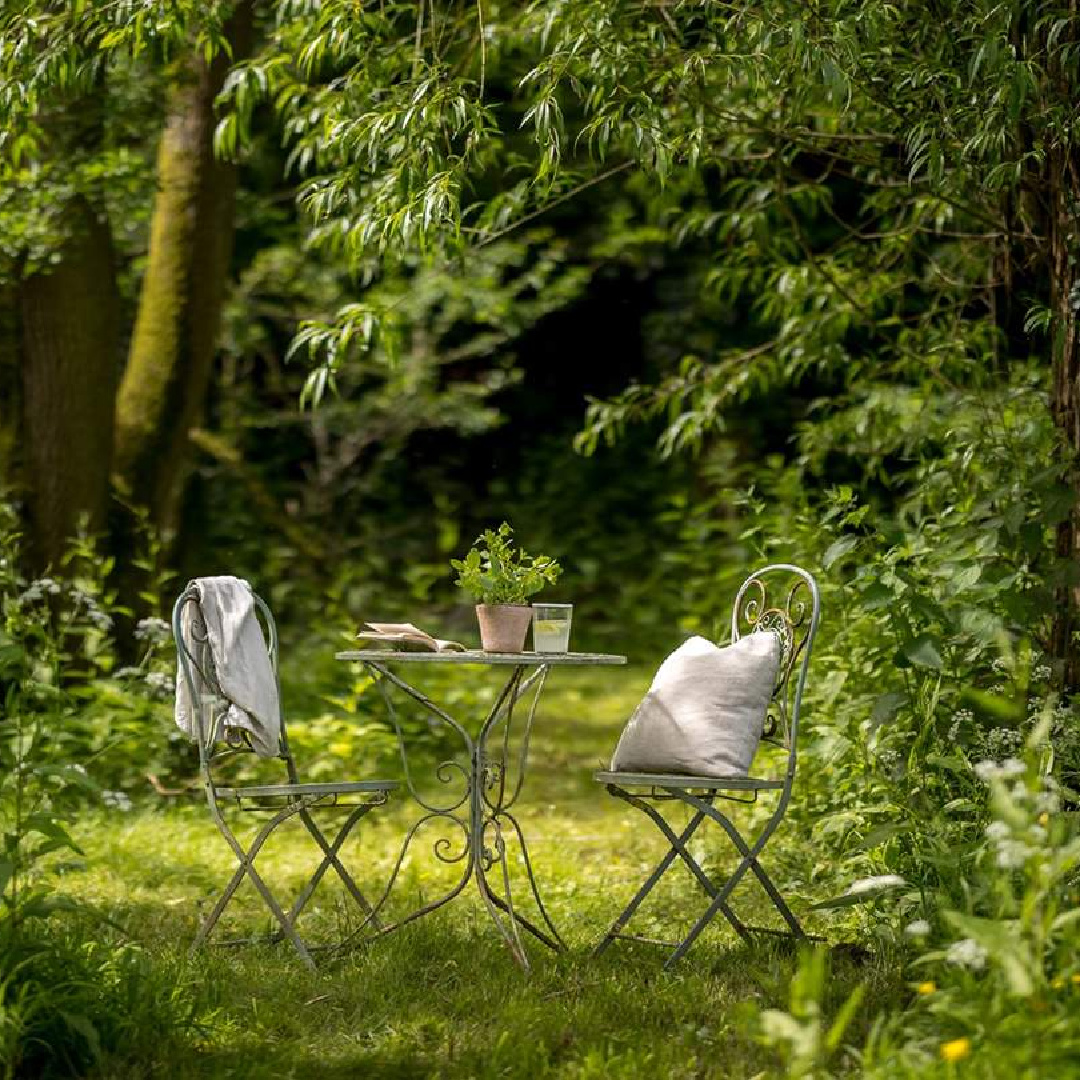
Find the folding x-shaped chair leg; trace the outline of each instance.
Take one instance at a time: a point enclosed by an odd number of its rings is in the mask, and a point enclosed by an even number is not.
[[[332,844],[327,842],[324,834],[319,828],[306,805],[300,811],[301,820],[324,854],[324,858],[304,889],[297,898],[289,912],[290,921],[294,923],[312,895],[328,869],[332,866],[352,896],[366,916],[365,925],[370,924],[377,930],[379,926],[375,909],[370,904],[338,857],[338,853],[357,822],[375,807],[376,803],[372,802],[358,806],[350,813],[338,832]]]
[[[672,865],[677,857],[681,858],[710,897],[715,897],[718,890],[689,852],[686,846],[706,816],[702,809],[697,811],[681,834],[677,836],[665,819],[654,807],[627,792],[619,796],[647,814],[669,841],[670,848],[595,949],[594,955],[601,955],[615,938],[625,936],[622,932],[641,904]],[[743,940],[749,940],[749,932],[728,905],[724,903],[719,908]]]
[[[707,910],[694,925],[686,937],[664,964],[666,970],[678,962],[717,913],[725,907],[727,899],[748,871],[752,870],[795,938],[805,940],[806,934],[780,893],[759,862],[758,856],[782,818],[785,808],[782,804],[769,820],[762,832],[752,846],[748,845],[729,818],[705,800],[686,792],[679,792],[679,797],[685,802],[721,825],[743,858],[723,886],[714,896]]]
[[[308,950],[297,933],[292,919],[277,902],[254,866],[254,860],[271,833],[282,823],[306,808],[306,803],[297,803],[285,807],[274,814],[260,829],[250,847],[245,851],[218,813],[214,813],[215,822],[238,859],[239,866],[201,927],[192,946],[193,952],[204,944],[245,876],[250,879],[281,927],[281,934],[291,942],[305,964],[314,971],[315,965]]]
[[[728,818],[713,806],[709,800],[692,795],[688,792],[672,790],[668,792],[689,805],[695,812],[682,834],[677,835],[657,809],[626,791],[611,791],[648,815],[669,842],[670,848],[638,892],[617,919],[596,950],[596,954],[603,952],[614,938],[624,936],[621,932],[644,900],[678,857],[688,868],[711,900],[710,906],[664,964],[669,969],[681,958],[708,924],[718,913],[722,913],[743,940],[749,941],[751,928],[741,922],[728,904],[728,898],[748,870],[752,870],[796,938],[806,938],[802,928],[777,889],[760,864],[757,857],[783,815],[782,809],[775,814],[752,847],[748,845]],[[723,827],[742,857],[740,864],[720,888],[713,882],[689,852],[687,844],[707,817]]]

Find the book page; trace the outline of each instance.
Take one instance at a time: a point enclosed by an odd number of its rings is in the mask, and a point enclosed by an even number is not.
[[[412,645],[438,652],[445,651],[467,651],[465,646],[454,640],[436,639],[413,624],[407,623],[369,623],[364,624],[366,628],[355,635],[359,638],[390,644]]]
[[[379,623],[369,622],[364,625],[377,634],[398,637],[411,637],[417,640],[435,643],[435,639],[411,623]]]

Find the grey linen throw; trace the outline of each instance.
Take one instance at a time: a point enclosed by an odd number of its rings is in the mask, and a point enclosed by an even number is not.
[[[207,659],[211,662],[222,693],[230,701],[224,720],[224,728],[246,732],[256,753],[266,758],[279,755],[281,720],[279,692],[263,632],[256,613],[252,591],[247,581],[231,576],[199,577],[190,583],[198,593],[199,605],[207,632],[207,643],[201,646],[196,642],[196,655],[200,665],[207,671]],[[204,681],[198,670],[193,667],[194,701],[178,661],[175,704],[175,722],[192,739],[197,739],[197,708],[202,697],[216,693]],[[193,604],[185,604],[181,614],[183,639],[192,644]],[[209,649],[209,658],[198,656],[199,651]]]

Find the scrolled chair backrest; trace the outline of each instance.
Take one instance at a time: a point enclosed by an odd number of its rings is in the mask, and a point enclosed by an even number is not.
[[[745,579],[735,598],[732,614],[732,642],[750,633],[768,631],[775,632],[780,641],[781,655],[777,678],[766,721],[765,737],[775,739],[778,733],[783,746],[789,750],[789,772],[794,770],[800,708],[811,653],[820,615],[820,594],[815,580],[809,572],[792,564],[772,564],[755,571]]]

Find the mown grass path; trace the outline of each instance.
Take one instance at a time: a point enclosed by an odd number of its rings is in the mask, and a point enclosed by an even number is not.
[[[186,1052],[148,1053],[145,1049],[103,1065],[101,1075],[191,1077],[746,1077],[775,1074],[781,1063],[754,1038],[758,1008],[783,1005],[794,960],[776,945],[745,949],[730,933],[709,932],[672,975],[661,971],[662,951],[620,942],[597,961],[588,952],[664,848],[640,819],[591,780],[591,772],[609,754],[624,718],[648,681],[648,673],[630,671],[614,682],[588,672],[559,678],[538,721],[521,816],[547,904],[571,948],[564,956],[530,946],[534,970],[527,976],[513,963],[472,887],[446,908],[311,974],[285,944],[208,950],[189,961],[184,956],[205,908],[232,870],[231,856],[198,800],[85,817],[77,830],[88,855],[88,870],[66,875],[64,888],[112,921],[100,933],[140,943],[181,983],[193,988],[200,1007]],[[400,797],[369,818],[346,857],[365,891],[376,895],[416,809]],[[279,835],[258,865],[280,896],[290,897],[317,860],[310,841],[299,826]],[[415,845],[392,898],[399,913],[446,886],[456,873],[432,857],[430,843]],[[692,918],[703,906],[683,872],[637,927],[662,934]],[[334,939],[353,914],[329,878],[305,918],[308,937]],[[231,912],[248,929],[268,926],[253,890],[245,886]],[[877,976],[837,964],[837,997],[844,995],[854,980]],[[751,912],[759,897],[747,887],[740,903]],[[798,845],[789,834],[785,851],[798,858]],[[717,847],[716,865],[729,854]]]

